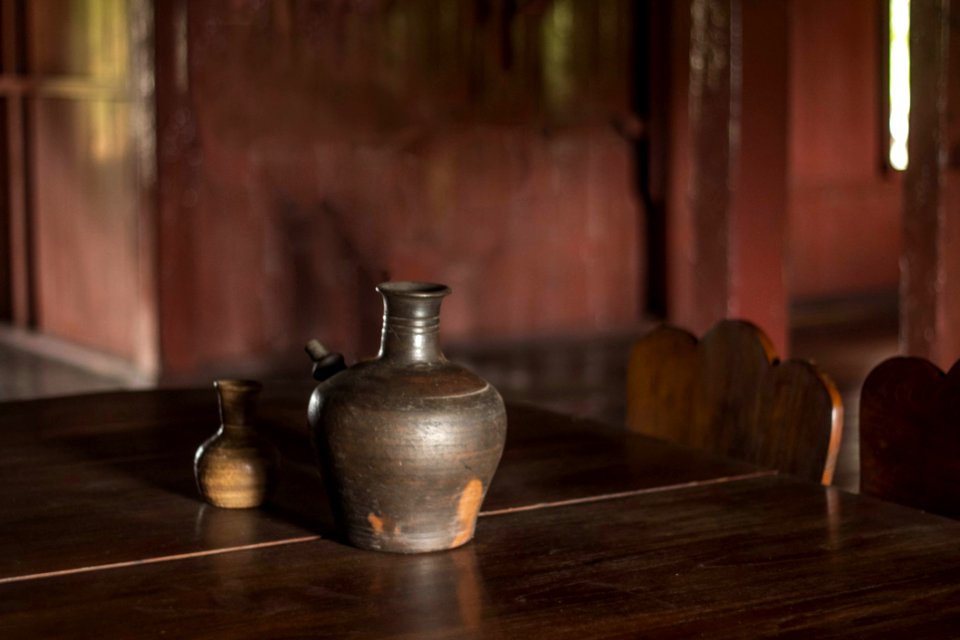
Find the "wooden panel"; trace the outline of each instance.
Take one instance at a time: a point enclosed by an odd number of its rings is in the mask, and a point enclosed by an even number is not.
[[[0,404],[0,449],[4,452],[0,471],[0,578],[246,545],[331,533],[333,526],[320,478],[305,431],[307,401],[312,384],[307,380],[301,385],[267,385],[261,402],[261,424],[284,455],[278,490],[268,507],[236,515],[207,507],[199,498],[194,485],[192,465],[194,451],[218,426],[216,395],[213,390],[128,392]],[[754,467],[697,453],[586,420],[578,420],[527,407],[511,406],[508,411],[508,437],[503,459],[483,505],[486,513],[541,504],[755,474]],[[112,544],[102,543],[108,531]]]
[[[6,72],[0,90],[8,96],[6,149],[9,162],[9,211],[12,315],[14,323],[123,358],[144,374],[156,373],[155,249],[152,230],[155,171],[152,112],[152,8],[146,0],[40,0],[33,2],[10,0],[3,4],[3,21],[16,37],[5,40],[3,51]]]
[[[904,241],[902,258],[901,315],[901,353],[928,358],[942,368],[949,367],[960,355],[960,150],[960,30],[956,16],[957,7],[948,0],[918,0],[911,3],[910,45],[911,49],[911,87],[910,134],[908,143],[909,163],[904,180]]]
[[[777,477],[481,518],[474,543],[450,552],[412,556],[366,553],[325,540],[78,575],[0,585],[0,608],[6,638],[127,636],[133,627],[172,637],[217,638],[309,637],[348,638],[671,638],[818,637],[951,637],[960,621],[960,524],[866,498]]]
[[[140,302],[139,273],[139,196],[134,141],[131,135],[132,105],[100,99],[76,100],[37,98],[31,104],[33,163],[31,168],[36,271],[37,325],[39,330],[133,360],[137,354],[138,340],[136,320]]]

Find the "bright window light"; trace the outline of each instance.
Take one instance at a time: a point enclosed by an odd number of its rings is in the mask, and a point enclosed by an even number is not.
[[[889,125],[890,140],[889,163],[895,170],[906,170],[908,163],[907,143],[909,130],[910,90],[910,56],[909,39],[910,17],[910,0],[889,0],[890,29],[889,64],[889,98],[890,102]]]

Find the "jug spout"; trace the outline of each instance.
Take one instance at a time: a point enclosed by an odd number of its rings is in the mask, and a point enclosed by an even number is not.
[[[312,339],[306,344],[305,351],[313,362],[312,377],[318,381],[323,381],[346,369],[345,361],[342,354],[329,351],[325,346],[316,339]]]

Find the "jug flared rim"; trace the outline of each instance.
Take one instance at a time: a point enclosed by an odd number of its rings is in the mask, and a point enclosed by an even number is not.
[[[415,281],[389,281],[379,284],[376,289],[379,293],[386,295],[398,295],[414,297],[429,298],[443,297],[451,293],[450,287],[444,284],[438,283]]]

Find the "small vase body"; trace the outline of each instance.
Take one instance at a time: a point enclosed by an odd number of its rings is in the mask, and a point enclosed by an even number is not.
[[[196,452],[194,468],[199,491],[206,500],[217,507],[230,508],[250,508],[258,506],[264,502],[273,483],[278,457],[275,447],[256,431],[254,424],[256,404],[262,387],[259,382],[242,380],[219,380],[214,383],[218,393],[221,425],[217,432],[200,446]]]
[[[384,324],[379,357],[343,370],[320,384],[311,396],[308,415],[325,482],[341,535],[352,545],[366,549],[405,553],[427,552],[457,547],[472,539],[479,510],[500,459],[506,435],[506,415],[500,394],[480,377],[446,360],[438,346],[439,305],[449,289],[443,285],[395,282],[377,287],[384,299]]]

